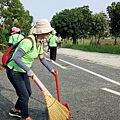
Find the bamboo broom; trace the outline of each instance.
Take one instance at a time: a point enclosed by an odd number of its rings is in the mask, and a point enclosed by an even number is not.
[[[49,118],[49,120],[68,120],[69,118],[70,111],[64,106],[59,102],[52,96],[51,97],[51,93],[50,95],[49,92],[42,83],[37,77],[38,76],[34,75],[34,79],[33,79],[36,84],[42,92],[43,96],[44,94],[44,99],[45,99],[48,110]],[[47,93],[43,90],[46,89],[47,91]]]

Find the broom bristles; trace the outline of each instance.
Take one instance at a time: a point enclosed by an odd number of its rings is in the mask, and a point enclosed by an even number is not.
[[[68,120],[69,119],[70,111],[64,106],[53,97],[49,95],[44,92],[43,93],[44,97],[47,105],[49,117],[50,120]]]

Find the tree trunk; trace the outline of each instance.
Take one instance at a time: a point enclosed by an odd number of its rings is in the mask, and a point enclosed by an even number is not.
[[[114,46],[115,45],[117,44],[117,36],[115,36]]]
[[[73,41],[73,44],[76,44],[77,42],[76,38],[74,37],[72,37]]]
[[[73,44],[76,44],[76,39],[73,39]]]
[[[98,36],[97,46],[98,45],[100,44],[100,36]]]
[[[97,45],[97,36],[95,34],[95,40],[94,44]]]
[[[94,44],[93,43],[93,36],[91,36],[90,39],[90,45]]]

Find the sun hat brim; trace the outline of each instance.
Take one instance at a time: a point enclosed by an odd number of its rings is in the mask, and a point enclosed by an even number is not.
[[[48,28],[44,29],[46,28],[42,29],[44,28],[40,29],[41,28],[37,29],[37,27],[34,31],[35,34],[42,34],[49,33],[53,30],[52,26],[51,28]]]
[[[54,35],[57,33],[55,29],[53,29],[52,32],[53,36]]]
[[[42,19],[37,22],[36,23],[34,33],[37,34],[41,34],[50,33],[53,29],[51,26],[50,22],[46,19]]]

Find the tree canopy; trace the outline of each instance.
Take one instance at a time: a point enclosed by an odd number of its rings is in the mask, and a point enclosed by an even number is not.
[[[107,9],[109,15],[110,21],[110,31],[113,36],[115,36],[115,45],[117,41],[116,40],[117,38],[120,34],[120,2],[115,3],[114,1],[111,5],[112,6],[108,6]]]
[[[97,41],[96,44],[100,44],[99,43],[100,38],[108,35],[109,33],[109,28],[111,28],[110,30],[112,34],[113,35],[118,37],[120,33],[120,5],[119,1],[118,3],[113,2],[111,5],[112,6],[108,6],[107,11],[108,11],[108,15],[102,12],[94,14],[90,11],[89,6],[85,6],[72,9],[67,9],[63,10],[55,15],[53,17],[51,21],[52,26],[56,29],[57,33],[60,33],[62,37],[63,38],[67,38],[71,37],[73,40],[74,45],[76,43],[76,39],[81,38],[93,37],[98,40]],[[110,26],[109,27],[109,22],[110,22]],[[109,20],[110,17],[110,21]]]
[[[19,1],[21,0],[1,0],[0,3],[0,10],[1,8],[0,15],[0,33],[3,33],[1,34],[0,35],[0,43],[3,43],[1,44],[8,42],[8,38],[11,32],[11,28],[14,26],[19,27],[23,33],[24,32],[27,35],[29,31],[29,30],[31,27],[31,23],[33,22],[33,18],[30,14],[28,10],[25,10],[21,2]]]
[[[84,7],[80,7],[69,10],[70,9],[66,9],[57,14],[53,16],[51,23],[55,28],[57,31],[57,32],[61,34],[63,38],[70,37],[72,37],[73,41],[73,43],[76,43],[76,39],[81,38],[86,38],[89,36],[87,35],[92,35],[97,36],[98,34],[100,38],[100,36],[104,31],[106,27],[105,23],[107,23],[106,20],[107,20],[105,14],[103,13],[92,15],[92,11],[90,11],[89,6],[82,6]]]

